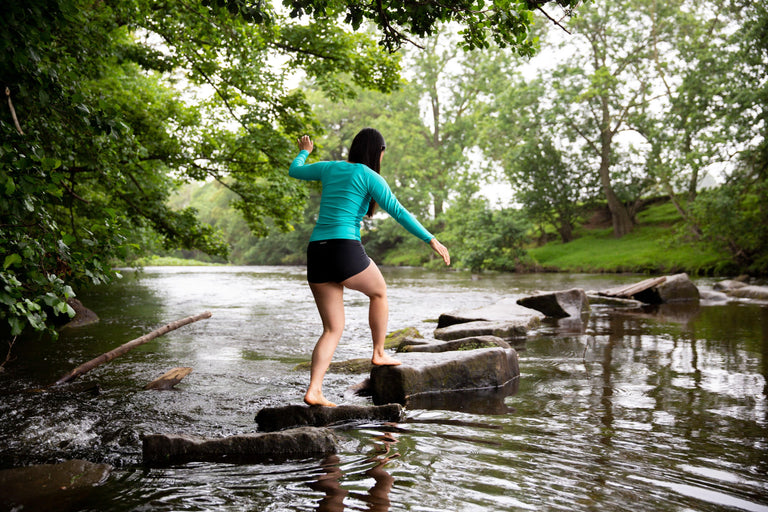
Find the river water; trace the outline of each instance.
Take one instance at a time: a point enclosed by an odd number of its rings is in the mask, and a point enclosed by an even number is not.
[[[115,468],[107,482],[72,503],[51,503],[51,509],[115,511],[130,510],[270,511],[357,510],[464,511],[529,510],[768,511],[768,305],[745,302],[716,302],[646,310],[624,310],[595,305],[584,325],[548,323],[518,342],[521,374],[516,391],[498,407],[450,402],[437,409],[409,408],[402,424],[365,424],[339,430],[340,452],[330,459],[244,465],[195,463],[166,468],[146,468],[141,461],[141,435],[168,432],[216,437],[256,431],[254,416],[262,407],[301,403],[309,373],[293,368],[308,359],[321,326],[301,267],[178,267],[125,271],[121,282],[81,295],[81,300],[101,317],[101,323],[63,333],[58,341],[26,340],[14,348],[15,359],[0,376],[0,469],[76,458],[108,463]],[[473,276],[458,272],[431,272],[418,269],[384,269],[390,300],[390,330],[412,326],[430,336],[440,313],[490,304],[506,297],[519,297],[536,291],[580,287],[589,291],[637,281],[645,276],[612,275],[510,274]],[[164,324],[208,310],[213,317],[175,330],[82,376],[79,385],[98,384],[100,392],[36,392],[79,364]],[[335,357],[336,361],[370,356],[366,299],[355,292],[346,292],[347,328]],[[347,391],[366,375],[328,374],[325,395],[340,404],[367,404],[369,400]],[[177,365],[195,368],[172,392],[144,391],[142,386]],[[696,280],[702,290],[711,289],[712,280]]]

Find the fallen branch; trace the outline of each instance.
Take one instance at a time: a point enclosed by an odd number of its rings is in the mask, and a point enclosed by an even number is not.
[[[663,277],[650,278],[637,283],[625,286],[622,286],[598,292],[598,295],[613,297],[617,297],[630,298],[634,295],[665,282],[666,280],[666,276],[661,276]]]
[[[71,371],[60,378],[54,385],[60,385],[74,379],[98,366],[126,353],[134,348],[175,329],[202,319],[210,318],[212,315],[208,310],[206,312],[179,320],[170,323],[145,335],[128,342],[81,365]]]
[[[11,96],[11,91],[9,87],[6,87],[5,92],[7,98],[8,104],[11,114],[15,127],[20,135],[24,135],[20,125],[14,108],[12,103]]]
[[[190,367],[178,367],[167,372],[160,377],[147,384],[144,388],[146,390],[150,389],[161,390],[170,390],[185,377],[191,373],[193,369]]]

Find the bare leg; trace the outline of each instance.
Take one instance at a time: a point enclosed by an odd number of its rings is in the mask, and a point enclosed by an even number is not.
[[[313,351],[311,368],[310,383],[304,398],[305,403],[312,405],[336,406],[325,398],[322,391],[323,380],[343,331],[345,322],[343,295],[343,287],[337,283],[310,283],[310,287],[313,293],[317,307],[323,323],[323,332],[317,342]]]
[[[370,298],[369,315],[369,324],[371,331],[373,346],[372,363],[376,365],[398,365],[402,363],[388,355],[384,350],[384,345],[386,336],[388,320],[388,304],[386,284],[382,275],[375,263],[372,261],[366,269],[343,282],[343,286],[363,293]]]

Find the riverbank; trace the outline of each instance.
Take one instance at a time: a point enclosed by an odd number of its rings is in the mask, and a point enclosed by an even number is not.
[[[614,238],[611,225],[581,226],[576,229],[574,240],[566,244],[558,240],[541,246],[528,248],[528,255],[532,259],[537,270],[558,272],[587,273],[610,273],[623,272],[665,274],[684,272],[694,275],[722,275],[738,272],[728,255],[721,254],[701,245],[690,242],[685,235],[682,219],[671,203],[661,203],[650,206],[637,215],[638,222],[632,232],[621,238]]]

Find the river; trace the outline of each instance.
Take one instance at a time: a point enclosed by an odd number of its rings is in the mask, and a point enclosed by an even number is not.
[[[743,301],[708,303],[637,311],[595,306],[583,327],[546,322],[519,345],[521,375],[516,392],[505,399],[503,412],[459,403],[442,409],[409,409],[403,422],[395,425],[367,424],[339,431],[340,453],[327,459],[274,464],[193,463],[167,468],[146,468],[141,461],[141,435],[170,432],[216,437],[255,431],[254,415],[263,407],[301,403],[309,373],[293,368],[308,359],[321,326],[301,267],[152,267],[138,273],[128,270],[117,284],[94,289],[79,298],[102,318],[98,324],[64,332],[56,342],[29,338],[14,348],[15,358],[0,375],[0,469],[79,458],[115,467],[108,481],[73,502],[50,504],[53,510],[251,511],[378,510],[441,511],[553,510],[582,511],[768,511],[768,305]],[[467,273],[384,268],[390,299],[390,330],[412,326],[429,336],[440,313],[491,304],[505,297],[519,297],[536,291],[574,288],[603,289],[645,278],[631,275],[495,274],[474,277]],[[213,317],[178,329],[89,372],[79,380],[99,386],[100,392],[34,392],[83,362],[166,323],[208,310]],[[334,361],[370,356],[366,298],[349,290],[346,295],[347,327]],[[346,391],[366,376],[330,373],[325,380],[325,396],[340,404],[367,404],[367,399]],[[193,366],[193,372],[172,391],[143,391],[143,385],[176,366]],[[695,280],[700,289],[711,289],[713,279]]]

